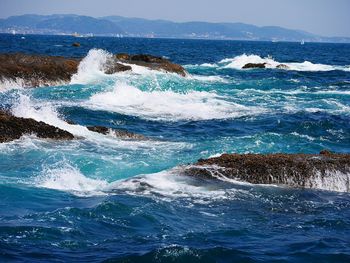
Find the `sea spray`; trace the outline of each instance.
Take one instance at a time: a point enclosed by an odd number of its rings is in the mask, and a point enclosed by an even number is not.
[[[108,65],[108,63],[112,58],[113,55],[104,50],[100,49],[91,49],[86,56],[80,63],[78,67],[78,72],[72,76],[71,80],[71,84],[85,84],[93,82],[98,80],[107,75],[104,72]]]

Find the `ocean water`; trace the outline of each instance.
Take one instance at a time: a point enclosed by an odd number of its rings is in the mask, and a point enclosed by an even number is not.
[[[85,58],[69,84],[23,90],[20,81],[5,81],[0,84],[0,107],[10,109],[14,115],[33,118],[64,129],[81,138],[71,141],[56,142],[27,135],[16,141],[0,144],[0,262],[264,262],[350,262],[350,194],[342,191],[341,180],[315,189],[295,189],[284,187],[199,179],[180,176],[177,167],[226,152],[245,153],[317,153],[323,149],[344,153],[350,153],[350,44],[290,43],[152,39],[110,38],[77,38],[60,36],[0,35],[0,53],[20,52]],[[105,75],[102,70],[109,56],[121,52],[150,54],[163,56],[184,66],[189,74],[185,77],[134,66],[133,73],[128,72]],[[88,131],[86,125],[101,125],[114,128],[120,128],[144,135],[149,139],[137,141],[121,139]],[[268,69],[242,70],[244,64],[268,62]],[[70,45],[78,40],[82,45],[79,49]],[[279,63],[287,65],[288,69],[276,68]]]

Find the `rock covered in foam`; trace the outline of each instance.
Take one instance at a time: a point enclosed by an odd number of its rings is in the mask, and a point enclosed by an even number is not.
[[[58,140],[71,140],[75,137],[70,133],[53,126],[47,124],[43,122],[39,122],[33,119],[29,118],[22,118],[14,116],[9,113],[5,111],[0,110],[0,143],[7,142],[18,139],[22,136],[28,134],[34,134],[40,138],[44,138]]]
[[[201,159],[193,165],[185,168],[185,175],[208,178],[229,179],[241,181],[256,184],[280,184],[294,187],[311,188],[316,188],[330,190],[337,190],[345,192],[350,192],[350,154],[337,154],[327,151],[323,151],[319,154],[256,154],[224,154],[219,157],[205,159]]]
[[[109,128],[102,126],[88,126],[87,129],[94,132],[100,133],[105,135],[110,134],[116,137],[126,139],[142,140],[146,138],[145,136],[131,132],[125,130],[119,129]]]
[[[186,72],[184,68],[180,65],[173,63],[168,60],[164,58],[150,55],[143,54],[137,55],[131,55],[123,53],[119,54],[116,54],[115,57],[119,61],[137,65],[147,67],[154,70],[163,70],[167,72],[176,73],[182,76],[186,76]]]
[[[52,83],[66,82],[70,81],[71,76],[77,72],[78,65],[80,60],[73,58],[67,58],[56,56],[30,55],[19,53],[15,53],[13,54],[0,54],[0,80],[14,80],[21,79],[26,87],[41,86],[45,86],[52,85]]]

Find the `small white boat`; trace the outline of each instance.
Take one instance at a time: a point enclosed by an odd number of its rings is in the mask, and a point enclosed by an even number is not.
[[[300,44],[302,45],[306,44],[305,43],[304,39],[303,39]]]

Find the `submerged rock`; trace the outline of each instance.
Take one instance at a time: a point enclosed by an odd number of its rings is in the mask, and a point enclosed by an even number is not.
[[[315,188],[348,192],[350,191],[350,154],[337,154],[327,151],[323,151],[319,154],[224,154],[219,157],[205,159],[201,159],[192,166],[185,167],[184,171],[186,175],[208,178],[229,179],[241,181],[256,184],[278,184],[306,188]]]
[[[288,69],[290,68],[286,65],[284,64],[281,64],[277,65],[277,68],[280,69]]]
[[[18,139],[22,136],[28,134],[35,134],[37,137],[58,140],[70,140],[74,139],[74,136],[68,132],[42,122],[39,122],[33,119],[29,118],[22,118],[14,116],[7,112],[0,109],[0,143],[7,142]]]
[[[131,64],[147,67],[154,70],[163,70],[167,72],[176,73],[182,76],[186,76],[186,72],[185,70],[181,65],[175,64],[164,58],[150,55],[143,54],[137,55],[131,55],[123,53],[119,54],[116,54],[115,57],[119,61]]]
[[[244,69],[259,68],[266,68],[266,63],[249,63],[245,64],[242,68]]]
[[[142,140],[146,139],[146,137],[142,135],[130,132],[125,130],[119,129],[109,128],[102,126],[88,126],[87,129],[94,132],[100,133],[105,135],[109,134],[119,138],[127,139]]]
[[[80,47],[81,45],[79,42],[75,42],[71,45],[74,47]]]
[[[70,81],[72,75],[76,73],[80,59],[70,58],[70,59],[62,57],[54,56],[30,55],[19,53],[13,54],[0,54],[0,81],[11,80],[15,81],[19,78],[26,87],[43,86],[53,85],[52,83],[66,82]]]

